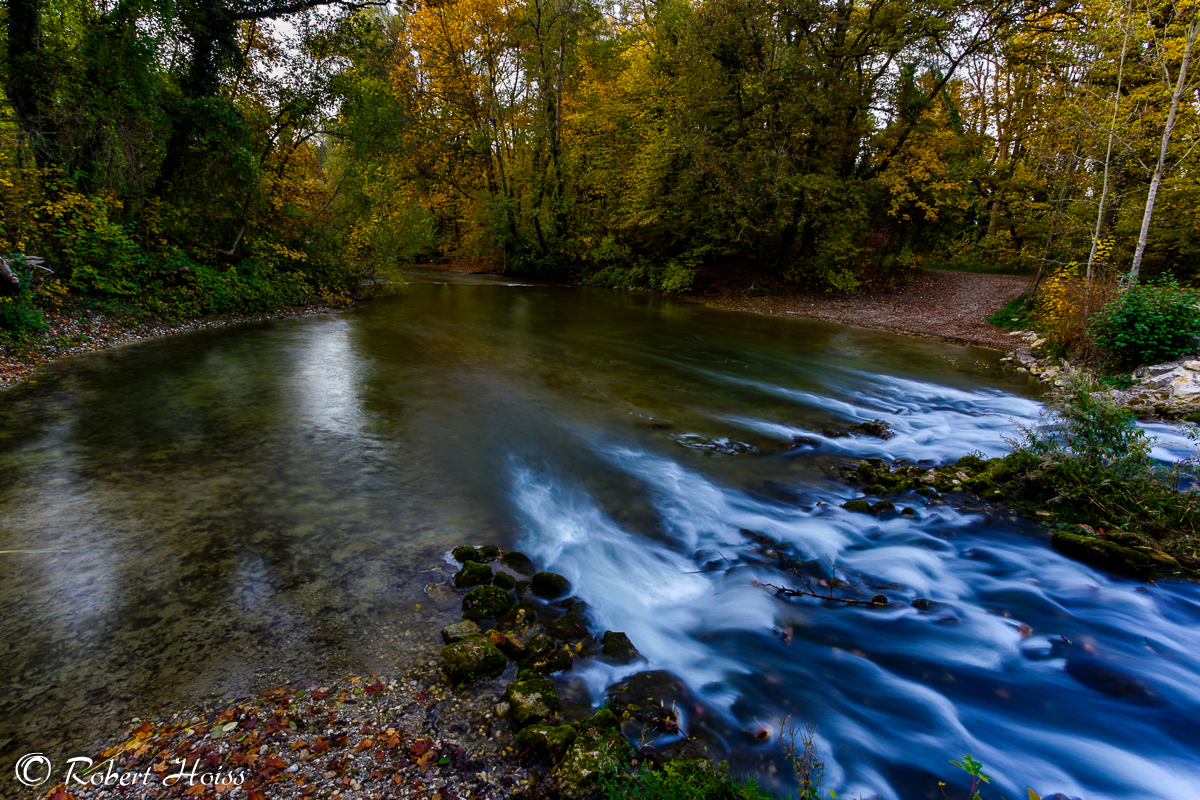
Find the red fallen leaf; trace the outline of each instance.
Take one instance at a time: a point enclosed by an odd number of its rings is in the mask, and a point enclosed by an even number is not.
[[[427,752],[432,747],[432,741],[420,739],[419,740],[415,740],[409,748],[410,754],[419,756]]]
[[[323,737],[318,737],[312,744],[312,748],[315,753],[319,755],[327,752],[330,748],[329,742]]]
[[[247,800],[265,800],[265,794],[263,789],[257,787],[248,791]]]
[[[150,722],[146,721],[132,731],[132,734],[136,735],[145,733],[153,729],[153,726]]]
[[[420,703],[423,703],[429,700],[430,696],[427,692],[422,691],[416,695],[415,700]]]
[[[193,797],[198,796],[206,791],[208,787],[201,783],[195,783],[187,789],[184,793],[187,796],[191,796]]]
[[[48,796],[47,800],[71,800],[70,796],[64,791],[58,791]]]
[[[359,732],[362,735],[368,735],[371,731],[371,727],[364,725]]]
[[[400,743],[400,737],[394,734],[382,742],[383,747],[390,752],[396,750]]]
[[[208,753],[205,757],[205,762],[211,767],[217,767],[223,759],[222,754],[214,752],[212,753]]]
[[[328,697],[329,693],[325,691],[316,691],[312,693],[312,698],[319,701],[324,699]]]
[[[374,695],[383,690],[383,686],[382,682],[379,682],[368,686],[363,690],[370,695]]]
[[[348,746],[348,736],[343,733],[333,737],[332,742],[332,746],[340,748],[344,748]]]

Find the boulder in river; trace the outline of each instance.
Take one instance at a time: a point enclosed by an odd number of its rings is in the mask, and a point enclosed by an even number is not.
[[[553,572],[543,571],[532,575],[531,584],[532,591],[540,597],[548,599],[554,599],[564,596],[570,588],[570,582],[563,576]]]
[[[641,658],[641,655],[633,645],[626,633],[614,631],[606,631],[601,638],[601,655],[604,660],[611,663],[625,665]]]
[[[454,576],[453,580],[456,587],[462,588],[485,584],[491,582],[493,577],[492,567],[476,561],[468,560]]]
[[[467,545],[461,545],[452,549],[451,554],[454,559],[460,563],[465,563],[469,561],[480,561],[478,553],[475,547]]]
[[[546,620],[542,623],[548,633],[561,640],[572,641],[580,641],[588,636],[587,602],[580,602],[573,605],[562,618],[554,620]]]
[[[502,653],[485,636],[473,636],[442,647],[441,655],[445,663],[445,669],[452,682],[458,684],[484,677],[499,675],[505,668],[507,661]]]
[[[530,603],[522,600],[518,602],[508,611],[497,619],[497,626],[505,629],[522,627],[534,623],[537,617],[536,611]]]
[[[520,575],[527,576],[533,575],[537,571],[535,566],[531,559],[523,553],[515,551],[510,551],[502,554],[499,558],[501,564]]]
[[[517,586],[517,580],[510,574],[502,572],[496,572],[492,579],[492,584],[508,591],[514,590]]]
[[[477,561],[486,562],[491,562],[497,560],[500,556],[502,551],[494,545],[486,545],[479,548],[477,553],[478,557]]]
[[[497,619],[510,609],[513,604],[512,598],[501,588],[489,584],[472,588],[462,600],[462,609],[464,617],[469,620]]]

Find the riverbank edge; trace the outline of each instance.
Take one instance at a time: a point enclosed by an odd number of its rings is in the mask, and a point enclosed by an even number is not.
[[[258,313],[142,321],[87,310],[53,311],[46,313],[48,329],[33,342],[22,344],[0,343],[0,393],[27,382],[38,369],[50,363],[84,354],[114,349],[192,332],[294,317],[330,314],[349,308],[314,304]]]

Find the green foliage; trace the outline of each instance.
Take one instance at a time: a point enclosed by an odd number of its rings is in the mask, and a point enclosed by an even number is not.
[[[1030,316],[1028,305],[1028,294],[1022,294],[1009,301],[1003,308],[986,319],[990,324],[1010,330],[1029,330],[1037,326]]]
[[[1176,359],[1195,352],[1200,341],[1200,291],[1181,287],[1173,280],[1168,279],[1156,284],[1145,283],[1130,286],[1093,319],[1090,331],[1098,344],[1114,354],[1124,363],[1132,365],[1161,362]]]
[[[1193,472],[1195,465],[1187,462],[1168,469],[1149,458],[1153,442],[1138,426],[1130,413],[1087,379],[1075,375],[1064,390],[1049,401],[1050,414],[1038,427],[1022,427],[1019,439],[1010,442],[1014,452],[1006,459],[1024,485],[1021,501],[1036,508],[1053,510],[1062,523],[1081,523],[1106,528],[1139,531],[1157,539],[1168,551],[1194,539],[1200,523],[1200,495],[1178,489],[1182,480]]]
[[[628,777],[608,776],[601,781],[603,796],[608,800],[767,800],[771,796],[758,789],[754,782],[739,782],[732,779],[724,765],[717,765],[702,759],[687,758],[668,762],[658,770],[643,768]]]
[[[13,254],[6,260],[12,272],[21,280],[16,294],[0,297],[0,341],[21,342],[46,329],[45,319],[42,312],[36,305],[31,271],[25,259],[20,254]]]
[[[972,755],[967,754],[962,761],[951,760],[950,763],[965,771],[972,776],[972,782],[969,792],[969,800],[982,800],[978,792],[979,783],[991,783],[991,777],[982,772],[982,765],[978,762],[974,760]]]

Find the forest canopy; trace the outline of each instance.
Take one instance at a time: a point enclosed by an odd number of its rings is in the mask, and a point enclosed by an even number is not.
[[[1200,185],[1189,165],[1197,129],[1196,70],[1187,71],[1198,16],[1194,5],[1011,0],[681,0],[603,3],[586,0],[441,0],[406,4],[317,0],[7,0],[3,27],[4,101],[0,127],[0,252],[44,257],[47,270],[25,269],[40,291],[143,300],[190,312],[245,309],[308,297],[347,297],[397,265],[422,260],[476,258],[517,273],[686,292],[698,267],[747,264],[766,274],[841,291],[892,280],[922,264],[1033,271],[1073,262],[1128,272],[1153,182],[1158,197],[1141,270],[1193,278],[1200,235]]]

